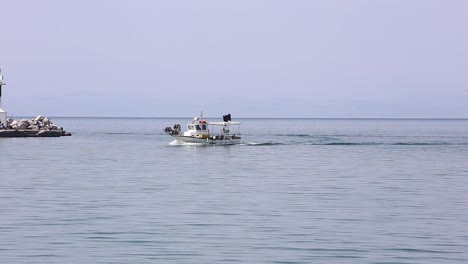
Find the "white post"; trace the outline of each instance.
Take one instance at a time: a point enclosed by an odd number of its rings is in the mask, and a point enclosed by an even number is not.
[[[6,84],[5,83],[1,74],[1,68],[0,71],[0,121],[3,126],[6,126],[7,120],[7,112],[5,112],[2,108],[2,86]]]
[[[0,70],[0,109],[2,109],[2,86],[4,85],[3,76],[1,74],[1,68]]]

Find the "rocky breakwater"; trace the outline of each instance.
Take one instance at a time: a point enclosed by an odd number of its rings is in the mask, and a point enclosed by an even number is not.
[[[39,115],[33,119],[23,119],[18,121],[8,118],[6,124],[0,124],[0,137],[50,137],[71,136],[71,133],[67,132],[61,127],[53,123],[50,118]]]

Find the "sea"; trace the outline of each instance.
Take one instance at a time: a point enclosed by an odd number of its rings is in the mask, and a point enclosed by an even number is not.
[[[52,118],[53,122],[72,133],[71,137],[49,138],[0,138],[0,263],[166,263],[280,263],[284,264],[315,263],[421,263],[468,263],[468,119],[235,119],[241,122],[242,144],[229,146],[205,146],[176,143],[162,130],[179,122],[183,126],[192,118]]]

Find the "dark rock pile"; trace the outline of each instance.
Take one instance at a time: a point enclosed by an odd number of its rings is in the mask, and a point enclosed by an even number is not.
[[[63,130],[63,128],[56,125],[52,122],[50,118],[41,116],[42,115],[38,115],[36,118],[28,120],[29,119],[23,119],[19,121],[14,120],[10,118],[7,121],[6,129],[14,129],[23,130],[27,129],[34,130]]]
[[[39,115],[33,119],[23,119],[19,121],[11,119],[12,118],[7,119],[6,124],[0,124],[0,130],[16,131],[26,132],[28,136],[29,135],[33,135],[38,133],[44,135],[48,134],[53,135],[52,134],[57,134],[63,136],[67,136],[71,135],[71,134],[63,130],[63,128],[53,123],[50,118],[42,116],[43,115]],[[9,135],[11,133],[2,133]],[[47,131],[49,133],[43,133]]]

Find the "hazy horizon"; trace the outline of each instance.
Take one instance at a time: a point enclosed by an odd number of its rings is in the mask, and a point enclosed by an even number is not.
[[[203,110],[206,116],[216,117],[230,112],[234,117],[251,118],[468,118],[468,15],[468,2],[460,0],[369,1],[365,0],[338,1],[247,1],[223,2],[211,0],[173,2],[141,0],[94,1],[66,2],[54,0],[20,2],[10,1],[2,4],[2,40],[0,44],[0,68],[7,84],[3,89],[3,107],[9,115],[17,116],[124,117],[157,117],[196,116]]]
[[[328,120],[468,120],[468,118],[462,117],[253,117],[233,116],[233,121],[236,121],[238,119],[305,119]],[[81,119],[79,118],[88,119],[188,119],[188,121],[199,115],[192,116],[45,116],[51,118],[74,118]],[[27,118],[25,119],[32,118],[38,116],[38,114],[33,115],[9,115],[10,118]],[[222,119],[222,116],[204,116],[204,118],[208,120],[215,121],[215,119]]]

